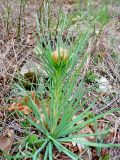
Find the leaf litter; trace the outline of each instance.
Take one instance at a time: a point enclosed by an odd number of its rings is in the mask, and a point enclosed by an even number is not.
[[[14,140],[14,130],[10,129],[9,128],[6,132],[6,134],[0,137],[0,150],[2,150],[4,152],[9,152],[13,144]]]

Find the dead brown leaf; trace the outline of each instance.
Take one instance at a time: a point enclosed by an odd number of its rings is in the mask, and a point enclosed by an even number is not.
[[[27,106],[29,99],[29,97],[27,96],[22,97],[24,98],[19,98],[19,101],[17,102],[12,103],[8,109],[9,111],[13,111],[18,110],[23,112],[24,114],[29,115],[32,111],[32,109],[28,107],[28,104]],[[30,93],[32,99],[32,101],[33,99],[38,106],[38,101],[35,97],[35,93],[33,92]]]
[[[32,33],[28,33],[26,41],[26,44],[30,46],[34,46],[36,43],[34,37]]]
[[[28,115],[32,112],[32,108],[31,110],[28,106],[26,106],[21,103],[13,103],[8,109],[9,111],[13,111],[18,110],[23,112],[24,114]]]
[[[92,129],[88,126],[87,126],[79,132],[81,133],[79,134],[93,134],[94,133]],[[90,137],[85,137],[90,141],[95,141],[95,137],[93,136],[88,136]]]
[[[1,137],[0,138],[0,150],[5,151],[3,152],[8,152],[11,148],[13,144],[14,138],[14,130],[10,129],[7,131],[7,134]]]

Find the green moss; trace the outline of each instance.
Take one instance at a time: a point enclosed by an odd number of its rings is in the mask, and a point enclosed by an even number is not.
[[[89,83],[93,83],[97,77],[94,73],[93,71],[89,70],[86,72],[85,78],[85,82]]]
[[[110,155],[108,153],[106,156],[102,157],[102,160],[110,160]]]
[[[97,66],[98,62],[102,62],[103,61],[103,57],[99,54],[98,54],[94,57],[93,62],[95,66],[96,64]]]
[[[28,143],[32,144],[33,143],[38,141],[38,136],[36,134],[32,134],[28,139]]]
[[[115,61],[117,59],[118,55],[117,53],[113,51],[111,54],[112,57]]]

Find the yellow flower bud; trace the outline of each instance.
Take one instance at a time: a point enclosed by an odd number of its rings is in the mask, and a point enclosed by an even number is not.
[[[58,62],[63,62],[61,61],[66,62],[67,61],[69,57],[68,53],[66,49],[60,48],[61,49],[56,49],[52,54],[52,59],[55,64],[58,64]]]

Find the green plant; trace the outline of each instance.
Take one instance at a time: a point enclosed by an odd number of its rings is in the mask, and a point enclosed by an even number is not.
[[[56,147],[58,151],[63,152],[67,155],[72,159],[77,160],[82,158],[80,156],[76,155],[66,148],[63,144],[65,142],[76,142],[82,144],[86,146],[92,146],[100,148],[101,147],[120,147],[120,144],[110,144],[87,142],[81,140],[82,137],[86,137],[93,136],[97,137],[104,135],[110,131],[108,130],[104,131],[100,133],[98,132],[91,134],[78,134],[78,132],[82,130],[86,125],[93,123],[108,113],[113,112],[119,109],[114,109],[108,112],[97,115],[86,120],[79,124],[80,121],[85,119],[88,115],[88,111],[95,105],[96,100],[94,100],[89,107],[79,114],[78,113],[87,101],[86,99],[81,102],[83,103],[79,106],[80,101],[83,97],[88,91],[84,88],[84,83],[82,79],[74,95],[72,95],[76,85],[76,80],[80,71],[81,67],[83,67],[84,63],[80,64],[79,68],[74,71],[73,68],[75,66],[74,59],[77,55],[69,54],[70,59],[68,61],[64,66],[62,63],[58,63],[58,65],[54,65],[52,58],[51,50],[44,50],[43,54],[40,55],[42,59],[44,67],[50,79],[49,96],[50,100],[46,106],[45,100],[41,95],[39,96],[43,99],[39,102],[41,106],[42,112],[39,111],[37,106],[29,95],[29,100],[28,104],[30,108],[32,108],[35,117],[39,120],[40,124],[35,123],[29,116],[27,117],[23,115],[30,123],[34,127],[43,134],[44,139],[41,147],[37,150],[33,156],[33,160],[37,160],[38,155],[43,149],[45,153],[44,155],[44,159],[52,159],[53,152],[53,148]],[[78,42],[79,52],[82,46],[83,38],[79,44]],[[89,34],[85,33],[84,42],[88,39],[88,35]],[[77,117],[73,119],[74,115],[78,115]],[[85,63],[86,58],[85,56],[84,61]],[[25,90],[22,91],[26,94]],[[77,50],[75,49],[73,53]],[[44,115],[44,117],[40,115]]]
[[[110,130],[103,130],[100,134],[97,130],[97,120],[105,116],[106,114],[114,112],[120,109],[113,109],[105,113],[102,113],[98,115],[94,115],[88,118],[88,113],[95,104],[97,99],[92,100],[91,104],[86,108],[82,112],[81,110],[87,102],[88,102],[89,98],[84,99],[84,97],[89,91],[93,89],[93,86],[87,90],[84,86],[84,81],[82,77],[80,82],[77,86],[76,82],[79,76],[80,72],[84,65],[87,59],[87,53],[81,56],[88,41],[91,32],[91,28],[88,28],[86,31],[79,35],[71,46],[67,46],[67,45],[62,39],[62,35],[65,28],[65,21],[66,17],[63,17],[61,20],[59,32],[57,34],[57,43],[56,45],[57,53],[54,60],[53,49],[51,45],[50,40],[48,21],[45,25],[43,22],[43,27],[48,31],[47,40],[48,40],[46,45],[46,40],[43,35],[41,35],[37,28],[38,33],[40,37],[40,41],[36,39],[38,46],[36,49],[37,55],[39,56],[43,69],[43,73],[46,72],[49,78],[49,86],[48,84],[49,91],[48,95],[49,99],[46,104],[46,99],[44,98],[43,93],[36,94],[36,98],[37,98],[41,108],[41,112],[38,108],[38,105],[36,104],[34,99],[30,96],[26,90],[17,85],[16,85],[21,92],[28,96],[28,105],[33,111],[34,119],[31,118],[31,116],[26,116],[20,112],[19,112],[31,125],[35,127],[38,132],[42,133],[42,138],[37,138],[42,142],[41,146],[37,149],[34,154],[30,152],[25,154],[25,158],[30,157],[34,158],[32,160],[37,160],[38,155],[43,151],[44,155],[43,159],[46,160],[46,159],[53,160],[53,150],[55,146],[59,152],[63,152],[69,157],[74,160],[83,159],[78,155],[77,155],[65,147],[64,144],[66,142],[76,142],[86,146],[91,146],[100,148],[103,147],[120,147],[120,145],[111,143],[107,144],[97,142],[97,137],[108,134]],[[94,124],[95,130],[96,132],[92,134],[79,134],[79,132],[89,124]],[[92,136],[96,137],[96,142],[90,142],[82,140],[82,137],[88,137]],[[76,63],[77,65],[80,55],[81,57],[81,63],[76,67]],[[45,49],[42,45],[43,41],[45,45]],[[15,158],[21,156],[17,154]],[[61,47],[63,52],[61,55]],[[39,124],[35,122],[39,120]],[[46,90],[44,87],[44,93]],[[34,138],[32,136],[32,141]]]
[[[97,77],[94,73],[93,71],[89,70],[88,70],[85,75],[85,82],[89,83],[93,83]]]
[[[99,54],[97,54],[96,56],[95,54],[93,61],[94,65],[98,65],[98,63],[103,61],[103,57]]]

